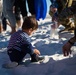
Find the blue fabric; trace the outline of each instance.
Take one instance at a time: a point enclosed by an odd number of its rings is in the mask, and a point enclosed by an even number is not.
[[[36,19],[39,20],[40,18],[45,19],[47,11],[47,5],[46,0],[35,0],[35,7]]]

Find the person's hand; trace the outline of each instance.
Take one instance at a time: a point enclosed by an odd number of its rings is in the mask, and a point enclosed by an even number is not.
[[[40,55],[40,51],[36,49],[34,49],[34,53],[38,55]]]
[[[64,56],[69,56],[67,55],[71,54],[71,46],[72,46],[68,41],[62,48]]]

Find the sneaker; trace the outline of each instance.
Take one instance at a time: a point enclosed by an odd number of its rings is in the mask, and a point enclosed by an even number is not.
[[[37,57],[37,59],[35,60],[31,60],[31,62],[42,62],[44,59],[44,57]]]
[[[13,68],[19,65],[18,64],[17,62],[9,62],[11,63],[6,63],[1,66],[4,68],[9,68],[7,69]]]
[[[41,62],[44,60],[44,57],[38,57],[38,61]]]

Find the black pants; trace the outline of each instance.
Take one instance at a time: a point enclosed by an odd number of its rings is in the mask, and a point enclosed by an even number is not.
[[[15,0],[15,4],[14,2],[15,8],[15,12],[19,12],[18,9],[19,8],[23,17],[27,16],[27,12],[26,7],[25,0]]]
[[[35,3],[34,5],[35,0],[27,0],[28,5],[29,9],[29,12],[33,15],[35,15],[35,5],[34,7]]]
[[[22,62],[23,59],[27,53],[26,52],[22,52],[15,49],[11,49],[7,51],[8,54],[11,61],[14,62],[18,62],[18,63]],[[30,54],[31,58],[32,61],[37,61],[39,59],[36,57],[39,57],[35,54],[31,54],[33,55]]]
[[[2,20],[3,28],[3,30],[6,30],[7,28],[7,24],[5,16]]]
[[[15,0],[15,5],[16,9],[15,10],[17,13],[18,9],[16,8],[20,8],[21,13],[23,17],[27,16],[27,11],[26,4],[26,0]],[[34,2],[34,0],[27,0],[29,12],[33,15],[35,15]]]

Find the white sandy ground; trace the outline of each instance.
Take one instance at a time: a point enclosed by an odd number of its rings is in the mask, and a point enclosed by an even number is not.
[[[10,28],[9,26],[7,30],[6,36],[2,36],[1,34],[0,39],[0,75],[76,75],[76,48],[74,45],[72,48],[73,52],[72,50],[72,55],[67,56],[69,57],[64,57],[62,53],[62,47],[67,41],[67,40],[73,36],[74,35],[68,32],[60,33],[59,34],[60,38],[56,40],[57,39],[50,39],[50,33],[51,27],[50,29],[51,21],[51,17],[47,16],[47,17],[44,21],[40,20],[42,21],[39,21],[39,27],[35,33],[34,33],[32,37],[31,35],[32,41],[32,43],[35,47],[36,45],[36,48],[40,50],[41,54],[41,56],[46,56],[46,61],[45,59],[44,63],[38,64],[29,64],[28,66],[22,65],[20,65],[12,69],[8,69],[2,68],[2,64],[9,62],[10,62],[9,58],[6,52],[7,51],[7,47],[10,36],[9,33],[11,29]],[[28,59],[29,57],[29,55],[26,55],[25,59]],[[64,27],[60,26],[59,29],[59,30]],[[49,61],[48,59],[49,57]]]

